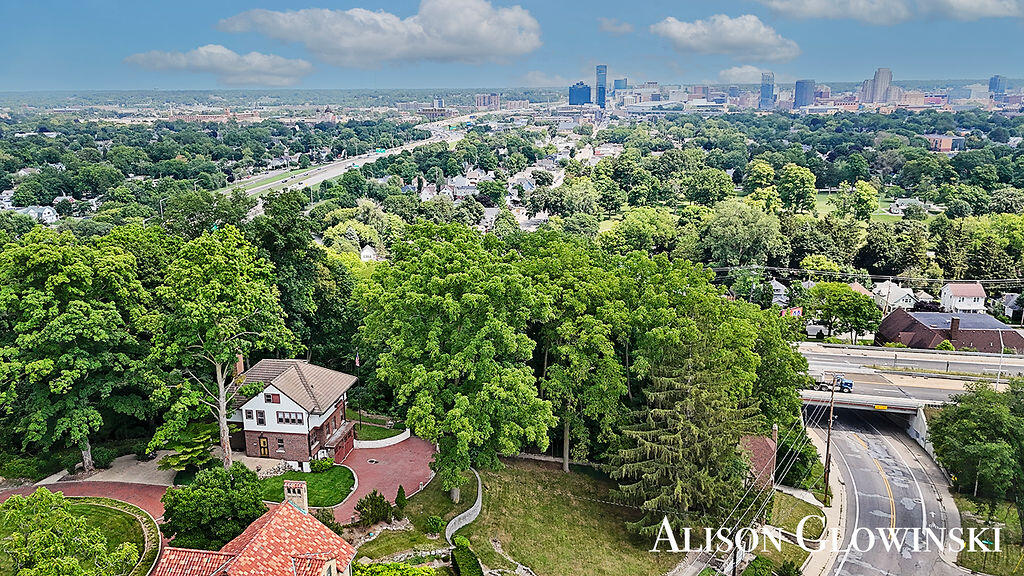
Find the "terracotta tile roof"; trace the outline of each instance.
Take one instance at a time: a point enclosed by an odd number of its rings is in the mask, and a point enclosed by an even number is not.
[[[161,555],[160,559],[150,576],[216,576],[220,574],[224,574],[223,569],[236,555],[212,551],[187,549],[171,547],[165,547]]]
[[[309,514],[288,503],[274,507],[254,522],[240,535],[228,543],[218,552],[166,548],[151,576],[314,576],[320,574],[325,564],[334,559],[340,572],[344,571],[355,556],[355,549],[347,542]]]
[[[311,364],[304,360],[292,359],[262,359],[243,374],[245,383],[259,382],[276,387],[311,414],[322,414],[337,402],[341,397],[357,380],[355,376]],[[248,398],[239,398],[235,403],[240,407]]]

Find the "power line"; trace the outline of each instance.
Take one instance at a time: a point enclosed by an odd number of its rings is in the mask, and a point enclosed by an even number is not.
[[[889,275],[823,270],[799,268],[753,265],[746,265],[742,266],[710,267],[712,271],[718,273],[749,270],[755,271],[760,270],[781,272],[793,274],[812,274],[824,276],[842,277],[858,279],[867,277],[873,280],[899,280],[907,282],[932,282],[955,283],[977,283],[985,285],[1024,285],[1024,277],[1007,278],[973,279],[959,278],[961,279],[919,277],[912,277],[896,275]]]

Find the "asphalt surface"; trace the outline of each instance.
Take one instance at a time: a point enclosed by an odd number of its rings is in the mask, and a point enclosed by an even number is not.
[[[413,142],[391,149],[382,154],[373,152],[343,159],[320,166],[314,167],[307,171],[285,179],[266,183],[246,190],[247,195],[255,195],[270,189],[289,187],[305,188],[314,186],[324,181],[339,177],[354,166],[373,161],[379,158],[393,155],[425,145],[442,141],[452,143],[459,140],[464,136],[464,132],[448,130],[447,126],[463,122],[469,119],[470,115],[417,125],[417,127],[431,132],[431,136],[427,139]],[[277,170],[248,178],[237,183],[239,185],[255,179],[269,179],[288,170]]]
[[[802,343],[799,348],[804,357],[808,360],[809,372],[814,375],[841,373],[854,382],[854,393],[884,397],[910,398],[932,402],[948,402],[950,395],[962,392],[966,383],[978,378],[989,379],[1004,384],[1008,378],[1024,374],[1024,358],[1017,356],[978,356],[959,353],[936,353],[897,349],[876,349],[865,347],[840,348],[823,346],[813,343]],[[953,372],[961,374],[933,374],[921,371]]]
[[[834,576],[920,575],[960,575],[969,573],[948,562],[954,555],[942,551],[934,542],[924,542],[922,533],[918,546],[921,550],[914,551],[914,534],[900,529],[930,527],[936,534],[960,525],[959,516],[944,507],[942,499],[947,486],[942,474],[926,453],[894,424],[880,415],[853,411],[838,411],[833,430],[833,473],[839,473],[846,487],[848,515],[841,553],[827,573]],[[877,528],[896,528],[897,540],[888,551],[880,540]],[[874,532],[877,542],[869,550],[864,527]],[[860,527],[858,541],[864,552],[850,546],[854,533]]]

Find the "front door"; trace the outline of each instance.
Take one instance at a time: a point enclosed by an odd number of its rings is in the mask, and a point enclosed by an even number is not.
[[[269,457],[269,440],[265,437],[259,437],[259,453],[260,457]]]

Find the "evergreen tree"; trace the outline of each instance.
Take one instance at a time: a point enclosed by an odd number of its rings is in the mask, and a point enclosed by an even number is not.
[[[644,535],[656,534],[665,515],[674,523],[708,522],[722,519],[742,495],[746,468],[738,449],[739,437],[757,429],[756,407],[742,407],[726,393],[727,388],[714,371],[701,366],[703,358],[672,355],[653,367],[649,385],[643,391],[648,404],[637,411],[634,424],[623,427],[623,446],[612,457],[612,477],[619,485],[616,495],[623,503],[639,507],[644,513],[638,521],[628,523],[629,529]]]

